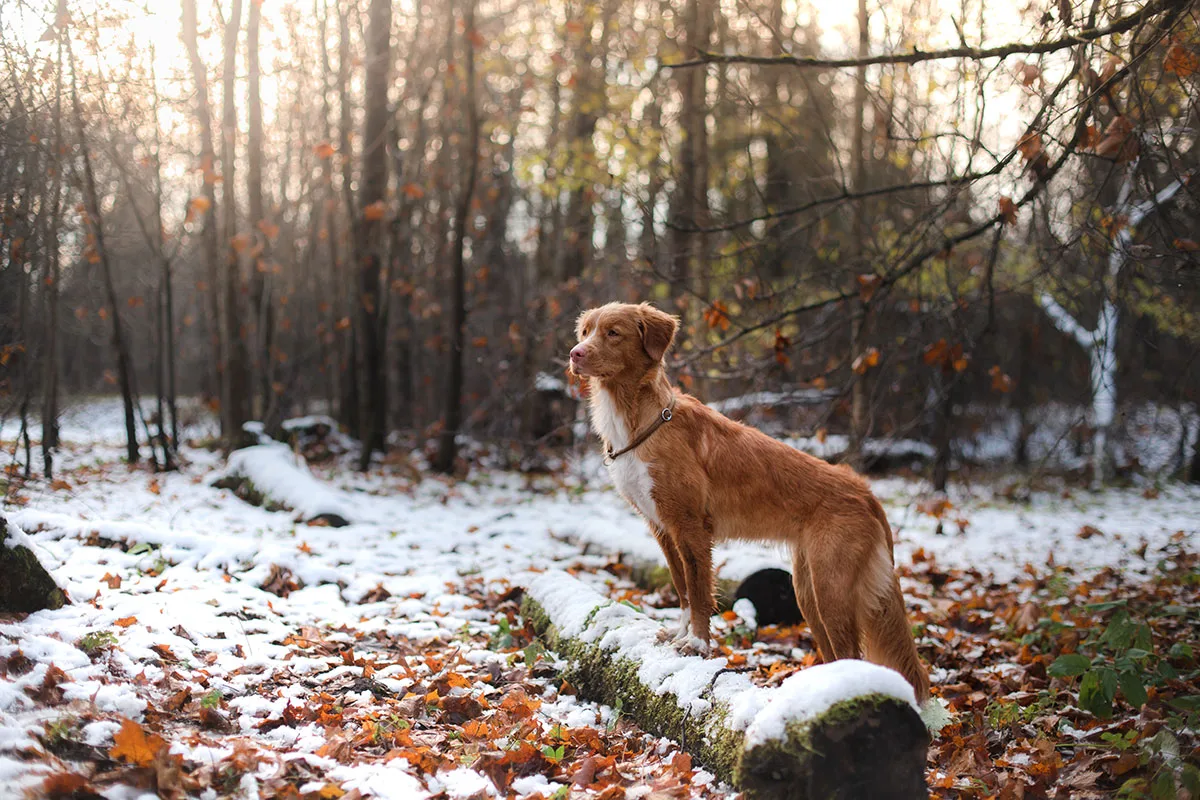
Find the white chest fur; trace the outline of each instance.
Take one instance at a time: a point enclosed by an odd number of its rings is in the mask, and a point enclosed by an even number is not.
[[[653,484],[646,463],[639,458],[635,451],[620,456],[607,466],[617,491],[645,517],[656,526],[662,526],[651,492]],[[629,444],[630,436],[624,420],[617,411],[607,390],[599,389],[591,406],[591,416],[593,428],[615,450],[620,450]]]

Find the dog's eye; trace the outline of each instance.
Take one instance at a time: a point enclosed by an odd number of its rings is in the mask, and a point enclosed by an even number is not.
[[[619,334],[616,329],[611,329],[607,331],[607,336],[611,337],[615,337],[619,336]]]

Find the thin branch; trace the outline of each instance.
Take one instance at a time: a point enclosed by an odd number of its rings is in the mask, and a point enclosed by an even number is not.
[[[1185,5],[1188,0],[1153,0],[1142,8],[1102,28],[1090,28],[1052,41],[1033,43],[1014,42],[989,48],[959,47],[924,52],[916,48],[910,53],[883,54],[864,58],[850,58],[834,59],[792,55],[764,56],[702,52],[696,58],[686,61],[661,65],[660,69],[674,70],[718,64],[733,64],[771,66],[791,66],[801,68],[853,68],[885,64],[913,64],[935,60],[958,59],[982,60],[992,58],[1004,58],[1018,54],[1035,55],[1051,53],[1129,31],[1143,22],[1168,9]]]

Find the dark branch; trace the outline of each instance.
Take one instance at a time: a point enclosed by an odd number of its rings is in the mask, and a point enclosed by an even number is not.
[[[851,68],[884,64],[913,64],[935,60],[958,59],[980,60],[992,58],[1005,58],[1017,54],[1034,55],[1051,53],[1126,32],[1168,9],[1186,4],[1187,0],[1153,0],[1140,9],[1102,28],[1089,28],[1052,41],[1032,43],[1017,42],[986,48],[963,46],[925,52],[915,49],[911,52],[879,55],[862,58],[850,58],[834,59],[792,55],[762,56],[705,52],[688,61],[662,65],[660,69],[680,69],[717,64],[732,64],[774,66],[792,66],[800,68]]]

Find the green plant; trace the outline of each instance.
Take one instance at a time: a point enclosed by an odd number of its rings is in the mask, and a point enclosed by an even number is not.
[[[1139,766],[1149,767],[1148,776],[1142,775],[1128,779],[1118,790],[1117,797],[1132,800],[1147,798],[1154,800],[1176,800],[1179,788],[1183,788],[1193,798],[1200,797],[1200,768],[1183,760],[1178,741],[1173,733],[1163,727],[1154,736],[1140,741]]]
[[[1118,690],[1129,705],[1139,709],[1147,700],[1146,685],[1159,686],[1179,676],[1168,660],[1155,653],[1149,624],[1132,620],[1123,600],[1085,606],[1084,610],[1096,613],[1115,611],[1100,636],[1093,635],[1080,644],[1080,651],[1091,650],[1091,657],[1080,652],[1059,656],[1048,669],[1049,676],[1066,678],[1081,677],[1078,692],[1078,706],[1102,719],[1111,718]]]
[[[1045,713],[1053,704],[1053,699],[1048,693],[1042,692],[1036,701],[1025,706],[1013,701],[1005,701],[1000,699],[992,700],[988,705],[985,713],[990,727],[994,730],[999,730],[1017,724],[1027,724]]]
[[[524,662],[527,667],[531,667],[545,654],[545,648],[540,641],[536,639],[524,648]]]
[[[117,639],[114,633],[106,630],[107,631],[97,631],[86,634],[78,641],[78,647],[90,656],[94,656],[103,650],[110,648],[116,645]]]
[[[200,702],[201,708],[212,709],[218,709],[223,698],[222,692],[218,689],[214,689],[203,697]]]
[[[561,744],[556,747],[549,745],[543,746],[542,751],[543,755],[545,755],[547,759],[555,763],[560,762],[564,756],[564,745]]]
[[[65,716],[57,720],[45,724],[43,739],[47,746],[52,749],[68,741],[72,730],[76,726],[77,719],[72,716]]]
[[[492,635],[489,640],[489,649],[495,651],[508,649],[513,646],[514,638],[511,625],[506,616],[501,616],[497,622],[497,629]]]

